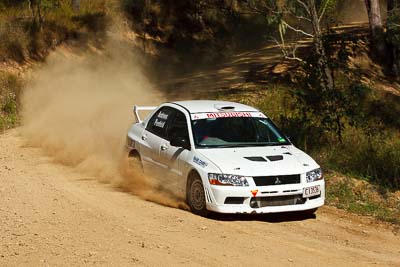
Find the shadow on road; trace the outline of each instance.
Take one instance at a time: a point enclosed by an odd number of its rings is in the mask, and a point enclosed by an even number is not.
[[[257,214],[221,214],[215,213],[209,218],[213,220],[224,221],[257,221],[273,223],[287,222],[296,221],[301,221],[313,219],[316,219],[316,214],[313,214],[305,212],[289,212],[285,213],[279,213]]]

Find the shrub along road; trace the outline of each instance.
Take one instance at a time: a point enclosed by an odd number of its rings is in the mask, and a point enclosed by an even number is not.
[[[25,147],[16,129],[0,135],[0,266],[31,265],[77,265],[88,264],[121,266],[134,264],[141,265],[237,265],[312,265],[365,266],[371,265],[400,266],[400,239],[395,229],[386,224],[377,222],[369,218],[356,216],[331,207],[325,207],[319,210],[315,218],[285,215],[247,216],[230,216],[207,219],[196,216],[186,211],[167,207],[143,200],[107,184],[99,183],[96,178],[79,173],[69,167],[54,163],[53,159],[43,155],[40,149]]]

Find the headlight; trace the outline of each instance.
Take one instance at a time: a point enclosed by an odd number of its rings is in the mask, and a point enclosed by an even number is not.
[[[306,173],[306,178],[307,182],[312,182],[317,181],[323,179],[322,171],[319,167],[318,169],[315,169]]]
[[[210,173],[209,172],[208,177],[210,184],[214,185],[243,186],[249,186],[248,182],[246,178],[250,178],[249,177],[227,174],[222,174]]]

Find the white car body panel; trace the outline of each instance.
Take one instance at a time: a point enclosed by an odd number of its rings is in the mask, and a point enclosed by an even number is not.
[[[186,185],[188,176],[191,171],[196,171],[202,179],[205,192],[207,209],[222,213],[262,213],[310,210],[324,205],[325,195],[325,184],[324,179],[308,183],[306,179],[306,173],[320,167],[313,159],[305,153],[292,145],[225,148],[196,148],[194,144],[191,121],[199,117],[212,116],[227,116],[227,111],[222,111],[217,108],[226,106],[234,107],[234,111],[238,113],[232,116],[248,116],[240,112],[251,112],[251,116],[267,117],[256,109],[248,106],[231,102],[219,101],[181,101],[172,103],[164,103],[141,122],[136,107],[135,114],[139,122],[132,125],[128,133],[127,150],[132,151],[137,151],[142,161],[145,174],[150,175],[158,180],[160,185],[182,198],[186,198]],[[158,136],[146,130],[146,126],[153,115],[161,108],[166,106],[173,108],[183,113],[188,123],[188,132],[191,146],[190,150],[172,146],[169,141]],[[249,186],[231,186],[211,185],[208,179],[208,173],[216,173],[240,175],[249,177],[268,176],[300,175],[300,182],[295,184],[277,184],[265,186],[257,186],[252,178],[248,179]],[[292,205],[272,206],[266,206],[254,208],[249,205],[251,200],[268,197],[282,197],[302,195],[304,189],[318,185],[320,189],[320,197],[303,198],[304,203]],[[244,157],[263,157],[281,155],[281,160],[273,161],[269,160],[261,162],[248,160]],[[228,197],[243,197],[243,204],[224,204]],[[254,190],[258,190],[255,195]]]
[[[303,173],[307,172],[310,168],[315,169],[319,167],[311,158],[304,157],[300,151],[292,147],[294,146],[287,146],[275,147],[256,147],[234,148],[208,149],[198,149],[197,151],[216,164],[226,173],[247,176],[265,176],[266,172],[270,175],[287,175]],[[248,160],[244,157],[258,157],[273,156],[276,155],[282,155],[284,160],[269,162],[256,162]]]

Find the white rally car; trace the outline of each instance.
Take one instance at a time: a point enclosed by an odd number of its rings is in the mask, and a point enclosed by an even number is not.
[[[264,213],[298,211],[313,212],[325,202],[325,184],[320,167],[310,156],[295,147],[280,131],[267,116],[255,108],[246,105],[230,102],[197,100],[199,101],[182,101],[165,103],[157,107],[133,107],[137,121],[129,130],[127,138],[127,147],[130,157],[136,159],[143,168],[145,174],[155,178],[163,188],[186,200],[193,213],[205,216],[211,211],[222,213]],[[154,110],[143,122],[138,113],[143,110]]]

